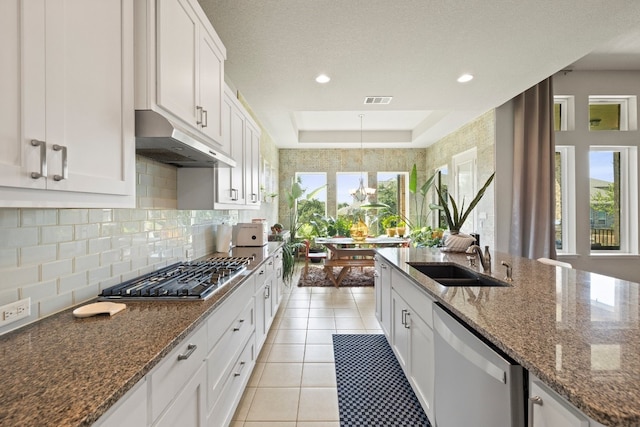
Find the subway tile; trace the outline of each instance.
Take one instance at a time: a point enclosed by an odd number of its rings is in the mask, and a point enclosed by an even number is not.
[[[110,264],[107,266],[101,266],[101,267],[89,270],[89,274],[88,278],[90,283],[101,282],[106,280],[110,278],[111,268]]]
[[[65,293],[87,286],[88,283],[87,278],[87,274],[88,273],[84,272],[77,273],[64,276],[59,278],[59,282],[58,289],[60,293]]]
[[[78,241],[66,242],[58,244],[59,250],[59,259],[74,258],[79,256],[83,256],[87,254],[87,248],[88,244],[87,240],[80,240]]]
[[[100,226],[97,224],[84,224],[80,225],[74,225],[74,238],[77,240],[90,239],[99,237],[100,233]]]
[[[39,300],[39,317],[45,317],[63,310],[73,305],[73,294],[71,292],[64,294],[60,295],[43,300]]]
[[[41,228],[41,244],[65,242],[73,240],[73,226],[67,225],[61,226],[47,226]]]
[[[0,227],[17,227],[21,224],[19,222],[20,220],[20,212],[18,209],[4,208],[0,208]]]
[[[32,266],[28,266],[17,268],[8,268],[0,270],[0,277],[3,277],[0,281],[0,290],[4,290],[13,288],[17,288],[25,285],[29,285],[39,281],[39,265],[34,265]]]
[[[109,222],[113,221],[113,209],[90,209],[89,212],[89,223],[96,223]]]
[[[83,224],[88,222],[89,217],[88,213],[89,209],[59,209],[59,225],[76,224]]]
[[[20,299],[19,292],[19,291],[16,287],[15,289],[11,289],[2,291],[0,291],[0,305],[3,305],[18,301]]]
[[[77,272],[89,270],[99,267],[100,263],[100,255],[96,253],[97,254],[89,254],[85,256],[79,256],[74,259],[74,272]]]
[[[94,284],[86,286],[80,288],[74,289],[72,293],[73,295],[73,303],[78,304],[92,299],[96,297],[99,293],[99,288],[97,284]]]
[[[20,298],[25,298],[30,297],[33,302],[52,297],[58,294],[57,289],[57,285],[56,280],[50,280],[42,282],[34,283],[20,288]]]
[[[20,209],[20,226],[24,227],[39,226],[57,225],[58,217],[58,211],[55,209]]]
[[[57,259],[57,247],[54,243],[49,245],[44,245],[27,247],[19,249],[20,257],[20,266],[38,264],[45,262],[53,261]]]
[[[34,227],[29,227],[27,228],[0,228],[0,249],[5,248],[16,248],[34,246],[38,244],[38,228]]]
[[[99,237],[101,238],[89,239],[89,253],[100,253],[111,249],[111,239],[108,237]]]
[[[115,276],[119,276],[123,274],[125,274],[131,271],[131,262],[129,261],[123,261],[121,262],[117,262],[112,264],[112,275]]]
[[[11,248],[9,249],[0,249],[0,269],[5,268],[18,267],[18,262],[19,248]]]
[[[110,265],[116,262],[120,261],[120,250],[116,249],[117,250],[111,250],[105,251],[100,253],[100,265],[103,266]]]
[[[71,274],[73,270],[73,263],[71,259],[65,259],[41,264],[41,272],[42,280],[48,280],[57,278],[61,276]]]
[[[101,223],[100,228],[100,235],[104,237],[105,236],[114,236],[118,234],[120,230],[120,226],[118,223],[112,222],[104,222],[106,223]]]

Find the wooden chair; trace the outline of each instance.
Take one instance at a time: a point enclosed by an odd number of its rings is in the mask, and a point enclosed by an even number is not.
[[[308,265],[310,259],[315,259],[324,260],[328,257],[326,252],[310,252],[310,244],[309,240],[304,239],[305,249],[305,260],[304,277],[306,280],[308,273]]]

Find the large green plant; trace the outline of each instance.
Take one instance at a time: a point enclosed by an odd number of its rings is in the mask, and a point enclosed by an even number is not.
[[[463,200],[461,206],[459,207],[451,194],[449,194],[449,203],[447,203],[444,193],[437,185],[436,190],[440,204],[438,205],[430,205],[434,209],[438,209],[444,211],[449,230],[453,235],[458,233],[470,214],[482,198],[495,176],[495,171],[487,180],[481,189],[477,193],[466,209],[464,199]]]

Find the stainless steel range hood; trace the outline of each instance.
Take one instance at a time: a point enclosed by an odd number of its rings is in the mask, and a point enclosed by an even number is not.
[[[236,167],[236,162],[228,156],[214,150],[204,143],[200,141],[191,134],[157,112],[150,110],[136,110],[135,117],[136,153],[160,162],[169,164],[179,167],[206,168],[219,167]]]

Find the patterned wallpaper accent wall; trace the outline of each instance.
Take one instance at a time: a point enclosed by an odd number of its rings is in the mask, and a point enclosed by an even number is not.
[[[453,156],[473,148],[477,147],[477,180],[479,188],[496,169],[495,160],[495,129],[496,123],[495,110],[491,110],[432,145],[426,149],[427,170],[431,173],[447,163],[450,176]],[[486,213],[486,219],[479,219],[479,226],[477,231],[481,236],[481,243],[494,249],[495,223],[495,186],[493,183],[476,208],[477,213]]]

